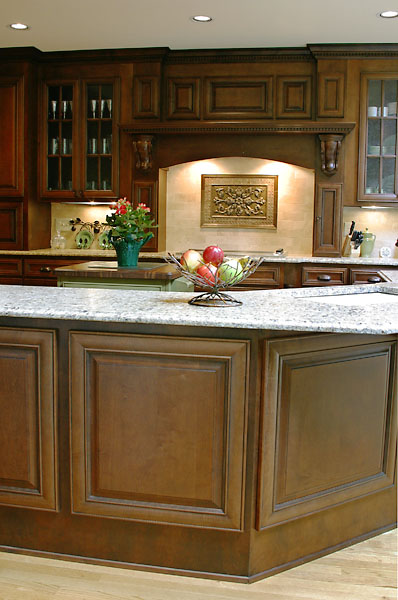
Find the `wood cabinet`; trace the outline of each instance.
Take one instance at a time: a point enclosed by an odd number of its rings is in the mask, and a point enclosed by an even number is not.
[[[22,280],[23,270],[23,263],[21,258],[7,257],[0,257],[0,285],[22,285],[23,279]]]
[[[358,200],[376,202],[396,202],[398,198],[398,108],[398,77],[396,73],[372,73],[363,75],[361,81],[361,103],[359,153],[359,175]]]
[[[311,286],[340,285],[344,285],[348,283],[349,268],[343,267],[338,267],[332,266],[328,267],[318,266],[304,266],[302,269],[302,286]]]
[[[42,198],[65,201],[116,198],[118,191],[118,144],[117,125],[119,117],[119,82],[117,78],[62,80],[47,81],[43,84],[41,109],[42,113],[42,123],[41,132],[42,140],[40,194]]]
[[[73,264],[82,263],[84,259],[44,257],[40,258],[29,258],[31,257],[23,259],[23,281],[24,285],[43,285],[56,287],[57,283],[57,277],[55,271],[56,268]]]
[[[284,264],[268,263],[262,263],[253,274],[240,284],[233,286],[234,291],[243,290],[268,289],[273,289],[282,288],[284,283]]]
[[[55,349],[55,332],[50,330],[18,329],[0,328],[0,409],[2,425],[0,429],[0,451],[2,458],[0,466],[0,505],[52,511],[57,511],[58,481],[57,438],[57,403],[55,373],[56,368]]]
[[[232,328],[164,326],[151,323],[120,323],[42,319],[35,330],[31,319],[0,317],[0,454],[0,545],[11,550],[36,552],[163,572],[248,582],[273,574],[393,527],[396,519],[396,412],[397,336],[303,333]]]
[[[6,77],[0,77],[0,129],[1,133],[0,140],[0,196],[4,197],[18,197],[22,198],[24,194],[24,138],[25,134],[24,121],[24,84],[22,76]]]

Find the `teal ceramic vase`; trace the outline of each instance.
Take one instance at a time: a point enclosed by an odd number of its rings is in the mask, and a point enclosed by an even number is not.
[[[118,267],[123,268],[132,268],[137,266],[139,254],[141,247],[153,237],[153,233],[149,233],[145,238],[138,240],[126,238],[120,238],[109,236],[109,239],[116,251]]]

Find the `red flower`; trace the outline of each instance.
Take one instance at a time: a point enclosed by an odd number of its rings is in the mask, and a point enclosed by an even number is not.
[[[127,210],[127,208],[125,204],[120,204],[122,205],[118,205],[115,212],[117,215],[121,215],[126,214]]]

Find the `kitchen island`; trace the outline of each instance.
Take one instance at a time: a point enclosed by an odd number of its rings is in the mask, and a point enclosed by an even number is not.
[[[396,520],[396,433],[398,302],[398,284],[384,284],[234,293],[243,306],[218,308],[190,306],[187,301],[193,294],[111,290],[0,286],[0,409],[3,421],[0,431],[0,547],[4,549],[174,573],[227,579],[245,582],[269,575],[391,528]]]

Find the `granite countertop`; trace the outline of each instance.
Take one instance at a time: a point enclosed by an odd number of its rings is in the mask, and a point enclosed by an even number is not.
[[[373,257],[369,258],[353,257],[320,257],[285,255],[278,255],[267,252],[247,252],[230,250],[224,252],[228,256],[240,256],[249,255],[253,258],[263,257],[265,262],[288,263],[336,264],[358,265],[393,266],[398,266],[398,258],[385,258]],[[67,257],[82,257],[82,262],[93,258],[113,259],[117,256],[114,250],[90,249],[86,250],[74,248],[61,250],[59,249],[46,248],[48,249],[26,250],[13,251],[9,250],[0,250],[0,255],[26,256]],[[168,254],[167,250],[160,252],[144,252],[140,253],[140,258],[151,259],[164,259]],[[178,256],[182,253],[174,253]]]
[[[173,325],[229,328],[351,333],[398,334],[398,284],[386,283],[382,284],[312,288],[283,289],[263,291],[229,292],[244,303],[239,307],[203,307],[187,304],[193,293],[183,293],[122,290],[12,286],[0,286],[0,316],[90,321]],[[328,296],[334,296],[332,305],[316,300],[314,296],[321,300]],[[343,304],[334,303],[338,296],[347,303]],[[370,302],[364,303],[365,296]],[[376,302],[379,298],[386,301]]]

